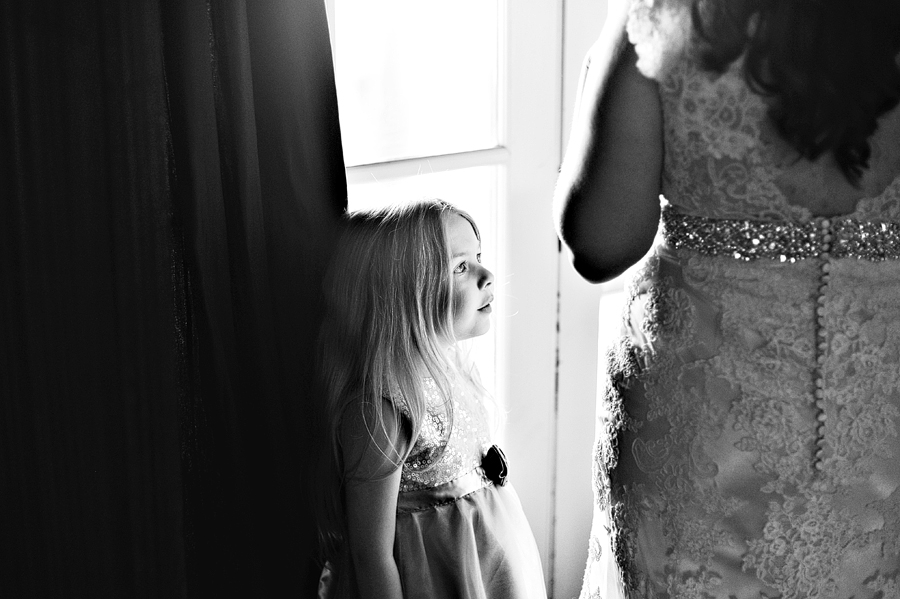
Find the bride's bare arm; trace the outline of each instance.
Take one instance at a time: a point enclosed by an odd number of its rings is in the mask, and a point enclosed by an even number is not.
[[[610,2],[610,14],[600,37],[588,53],[583,69],[579,98],[573,121],[572,132],[558,181],[554,201],[554,211],[558,235],[570,253],[576,270],[592,283],[606,281],[620,274],[644,255],[651,245],[658,226],[660,182],[663,154],[662,116],[657,84],[639,72],[635,65],[637,57],[625,33],[626,1]]]

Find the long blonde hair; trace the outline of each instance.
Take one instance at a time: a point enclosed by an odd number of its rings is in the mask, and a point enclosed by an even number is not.
[[[445,229],[446,218],[453,213],[468,219],[480,241],[479,229],[467,213],[442,200],[427,200],[348,214],[338,250],[330,264],[325,286],[326,315],[321,327],[319,363],[323,400],[323,451],[318,462],[323,466],[315,484],[320,489],[318,523],[325,556],[335,551],[335,543],[344,533],[342,487],[357,465],[344,463],[339,434],[341,420],[357,410],[369,433],[369,443],[400,467],[417,437],[427,410],[422,383],[424,375],[433,378],[443,398],[450,428],[453,420],[450,384],[463,382],[482,394],[477,377],[458,352],[448,349],[454,344],[450,250]],[[392,418],[400,412],[409,426],[405,454],[396,444],[387,453],[374,442],[375,432],[387,432],[386,418]],[[386,409],[393,409],[396,414],[386,414]]]

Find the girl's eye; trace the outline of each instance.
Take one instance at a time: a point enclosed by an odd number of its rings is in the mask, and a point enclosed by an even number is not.
[[[468,266],[467,262],[464,261],[462,262],[456,266],[453,272],[456,274],[464,273],[468,270]]]
[[[480,265],[482,262],[482,254],[480,253],[478,253],[476,257],[477,259],[477,261]]]

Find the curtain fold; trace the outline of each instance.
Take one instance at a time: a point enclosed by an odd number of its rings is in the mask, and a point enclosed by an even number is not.
[[[133,4],[97,0],[42,7],[35,3],[3,2],[0,7],[0,238],[0,504],[0,596],[199,597],[227,594],[306,596],[314,591],[313,524],[304,499],[303,460],[311,454],[309,420],[314,340],[320,312],[319,283],[346,195],[325,5],[316,1],[212,2],[169,0]]]

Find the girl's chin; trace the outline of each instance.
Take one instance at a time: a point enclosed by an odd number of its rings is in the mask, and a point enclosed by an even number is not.
[[[473,330],[471,329],[462,333],[456,333],[456,341],[464,341],[473,339],[484,335],[488,332],[490,328],[490,323],[488,319],[483,326],[478,327]]]

